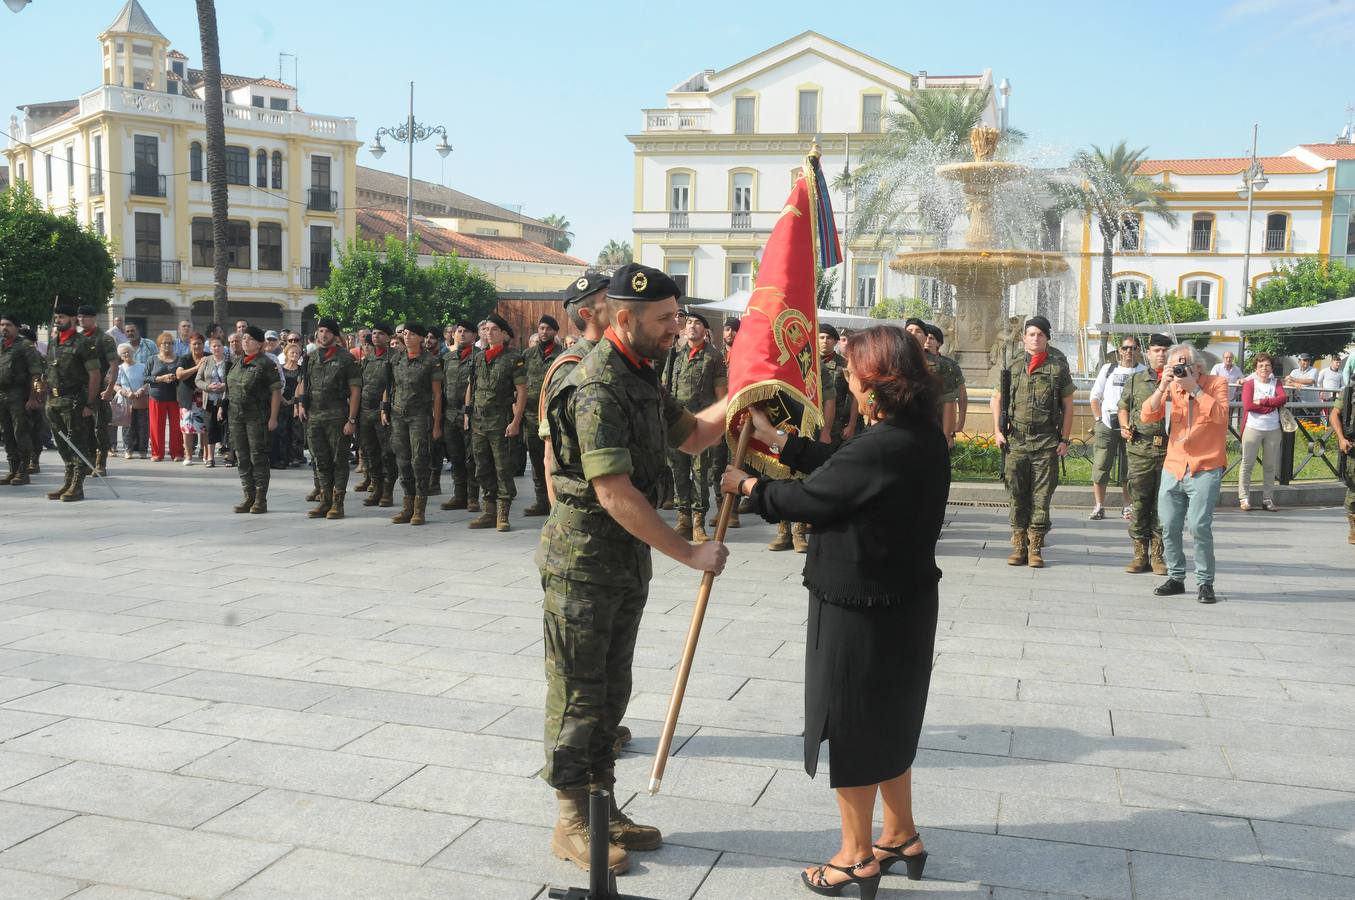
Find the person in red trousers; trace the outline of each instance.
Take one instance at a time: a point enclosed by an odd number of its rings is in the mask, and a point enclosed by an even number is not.
[[[178,359],[174,353],[174,336],[168,332],[160,335],[157,340],[158,354],[151,362],[147,378],[150,397],[150,440],[152,461],[163,461],[165,457],[167,434],[169,439],[169,451],[174,461],[182,461],[184,453],[183,436],[180,427],[179,405],[177,401],[177,377]]]

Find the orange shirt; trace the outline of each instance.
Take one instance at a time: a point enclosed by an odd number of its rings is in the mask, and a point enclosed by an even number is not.
[[[1165,398],[1171,402],[1171,416],[1168,426],[1168,447],[1164,468],[1180,481],[1190,473],[1227,468],[1226,443],[1229,413],[1227,380],[1219,376],[1201,375],[1197,379],[1200,389],[1198,396],[1190,397],[1174,382]],[[1151,398],[1143,404],[1141,417],[1144,422],[1154,422],[1163,420],[1166,406],[1153,410]]]

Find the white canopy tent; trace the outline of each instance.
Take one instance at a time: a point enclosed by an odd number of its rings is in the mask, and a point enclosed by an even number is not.
[[[1327,325],[1355,325],[1355,296],[1301,308],[1185,323],[1159,323],[1099,324],[1092,327],[1104,333],[1139,333],[1154,331],[1173,334],[1221,331],[1250,331],[1282,328],[1286,329]]]
[[[818,309],[817,314],[818,322],[831,324],[836,327],[860,329],[883,324],[903,325],[901,320],[885,319],[841,313],[826,309]],[[689,304],[702,312],[715,311],[730,315],[741,316],[746,310],[751,291],[742,290],[732,294],[723,300]],[[718,323],[711,322],[713,328],[720,327]]]

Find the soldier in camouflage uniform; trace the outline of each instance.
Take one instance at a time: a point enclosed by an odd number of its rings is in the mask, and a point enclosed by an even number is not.
[[[712,491],[717,499],[717,503],[721,501],[719,486],[721,476],[730,461],[730,449],[726,438],[718,441],[712,451],[713,455],[711,478]],[[740,319],[736,317],[726,317],[723,327],[723,339],[719,348],[722,360],[728,373],[732,347],[740,326]],[[741,503],[735,502],[732,508],[727,528],[741,528],[739,516]]]
[[[554,458],[549,423],[545,411],[569,374],[592,350],[602,338],[610,322],[610,315],[605,290],[610,285],[610,276],[588,271],[565,290],[564,299],[565,312],[582,336],[573,345],[560,354],[546,374],[541,397],[538,403],[538,434],[543,443],[543,466],[546,472],[548,497],[551,503],[555,502],[552,473]],[[627,742],[630,736],[628,729],[624,729]]]
[[[1008,564],[1043,568],[1042,548],[1050,525],[1049,509],[1059,474],[1059,460],[1066,456],[1069,447],[1068,432],[1072,425],[1072,398],[1075,390],[1066,358],[1048,345],[1050,326],[1046,317],[1036,315],[1026,321],[1023,334],[1024,352],[1009,363],[1011,385],[1006,400],[1010,423],[1010,434],[1003,435],[999,426],[1002,399],[996,391],[991,404],[994,432],[999,447],[1008,447],[1005,473],[1009,497],[1013,552],[1008,556]]]
[[[535,502],[523,511],[524,516],[543,516],[549,514],[550,504],[546,484],[544,465],[544,444],[539,435],[538,410],[546,373],[564,348],[556,339],[559,329],[558,321],[550,315],[542,315],[537,326],[537,343],[523,351],[526,371],[527,385],[523,433],[531,465]]]
[[[78,310],[77,323],[84,335],[94,341],[101,368],[101,392],[94,409],[92,432],[94,438],[96,454],[92,461],[98,475],[107,475],[107,464],[112,444],[112,436],[110,426],[112,414],[111,401],[120,361],[117,352],[117,343],[112,336],[97,328],[97,308],[92,305],[81,305]]]
[[[1346,412],[1355,400],[1352,396],[1353,386],[1349,385],[1337,394],[1329,418],[1330,425],[1337,437],[1339,452],[1346,455],[1346,491],[1344,499],[1344,508],[1348,519],[1349,529],[1348,542],[1355,546],[1355,455],[1355,429],[1347,429],[1345,420]]]
[[[507,322],[496,314],[489,315],[485,329],[486,347],[475,355],[467,400],[470,409],[477,476],[484,494],[484,512],[468,524],[470,528],[496,527],[498,531],[508,532],[510,507],[516,492],[513,476],[511,443],[519,439],[527,396],[526,365],[520,353],[508,347],[507,339],[511,332]]]
[[[230,359],[226,377],[226,393],[229,405],[228,421],[230,433],[230,445],[236,454],[237,467],[243,490],[243,500],[232,508],[235,513],[263,514],[267,512],[267,494],[270,481],[270,457],[271,433],[276,430],[281,400],[282,383],[277,364],[263,352],[265,333],[256,326],[247,326],[242,336],[242,356]]]
[[[727,393],[727,375],[723,360],[708,340],[710,330],[708,320],[696,309],[689,309],[684,325],[688,346],[676,356],[673,366],[671,391],[679,403],[694,413],[709,406]],[[709,508],[714,455],[709,449],[693,456],[673,448],[667,456],[675,484],[677,518],[676,531],[682,538],[700,543],[709,540],[705,518]]]
[[[480,511],[478,499],[479,488],[475,470],[470,431],[465,426],[466,414],[465,403],[475,351],[476,328],[464,320],[457,323],[452,332],[453,347],[442,358],[444,410],[444,441],[446,455],[453,465],[454,495],[439,506],[444,510]]]
[[[611,323],[602,340],[550,396],[547,411],[553,456],[554,505],[543,529],[537,558],[545,595],[543,612],[547,684],[544,779],[555,788],[561,811],[550,841],[553,854],[588,867],[588,788],[603,787],[615,794],[615,735],[629,700],[634,646],[652,572],[650,546],[697,571],[721,572],[729,551],[721,543],[689,544],[664,524],[657,511],[666,446],[680,446],[694,454],[713,444],[724,431],[725,399],[695,417],[663,389],[649,360],[664,356],[676,336],[677,284],[663,272],[633,263],[615,273],[608,289]],[[657,829],[635,824],[611,802],[608,863],[614,873],[628,868],[627,850],[654,849],[663,841]]]
[[[914,336],[923,350],[929,371],[942,385],[939,399],[938,420],[947,438],[948,444],[953,445],[958,402],[963,379],[958,365],[951,360],[926,350],[928,325],[920,319],[914,317],[906,320],[905,330]]]
[[[837,400],[837,357],[834,348],[839,337],[835,327],[827,323],[820,323],[817,341],[821,402],[821,408],[826,426],[819,429],[817,440],[831,444],[832,436],[831,424],[836,420]],[[767,549],[773,551],[781,551],[792,549],[799,553],[806,553],[808,549],[808,525],[802,522],[790,523],[785,521],[778,523],[777,532]]]
[[[1134,574],[1151,571],[1160,575],[1168,574],[1163,554],[1162,532],[1157,507],[1158,495],[1167,447],[1165,419],[1146,423],[1141,415],[1145,401],[1156,393],[1172,340],[1166,335],[1152,334],[1145,357],[1146,369],[1129,375],[1118,403],[1118,417],[1121,437],[1126,443],[1128,478],[1127,489],[1133,512],[1128,528],[1134,547],[1134,556],[1125,571]]]
[[[965,377],[959,364],[953,359],[941,353],[941,348],[945,341],[944,331],[938,326],[927,322],[925,326],[926,339],[924,350],[938,359],[941,368],[943,384],[949,382],[954,386],[956,398],[955,414],[951,431],[947,433],[948,446],[953,448],[955,434],[964,431],[967,416],[968,396]]]
[[[95,451],[94,418],[102,383],[101,366],[95,342],[78,330],[74,317],[76,310],[74,303],[59,303],[55,312],[55,330],[48,342],[46,367],[47,379],[46,413],[61,456],[65,464],[65,480],[59,488],[47,494],[48,499],[70,502],[83,500],[83,481],[91,471],[84,462],[92,462]],[[79,454],[62,438],[61,433],[73,443]]]
[[[426,520],[426,506],[430,481],[431,441],[441,440],[442,398],[442,371],[437,357],[423,346],[427,328],[409,321],[404,328],[404,352],[397,352],[392,362],[392,388],[388,398],[391,410],[392,444],[398,467],[403,494],[402,511],[391,519],[393,524],[423,525]]]
[[[655,366],[660,374],[660,381],[665,390],[672,391],[672,378],[675,362],[679,353],[683,352],[685,344],[685,324],[687,312],[680,307],[677,314],[677,322],[680,332],[678,338],[664,356],[661,364],[657,360]],[[675,507],[675,480],[671,465],[664,468],[661,483],[662,509],[672,511]]]
[[[393,355],[390,336],[392,332],[390,323],[378,321],[371,326],[372,347],[360,364],[361,385],[360,390],[359,439],[365,470],[365,481],[357,486],[360,491],[365,486],[370,492],[362,505],[388,507],[393,505],[393,489],[398,469],[391,443],[388,420],[390,409],[383,407],[383,399],[391,388],[391,362]]]
[[[14,314],[0,311],[0,431],[8,463],[8,473],[0,479],[0,485],[26,485],[30,483],[28,467],[31,460],[33,443],[28,412],[39,407],[39,392],[35,388],[43,379],[44,367],[42,359],[31,342],[19,335],[19,323]]]
[[[315,349],[309,353],[297,394],[299,415],[306,427],[307,439],[315,465],[316,478],[321,491],[320,504],[308,512],[308,518],[342,519],[349,471],[349,450],[357,425],[360,408],[362,375],[358,362],[342,344],[340,324],[333,318],[321,318],[317,324]]]

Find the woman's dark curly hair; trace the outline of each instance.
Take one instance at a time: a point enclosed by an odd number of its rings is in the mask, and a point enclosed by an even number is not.
[[[849,337],[846,349],[848,368],[864,386],[875,393],[875,408],[884,419],[904,416],[935,416],[941,389],[939,381],[929,369],[922,349],[912,335],[894,326],[881,324],[858,332]]]

